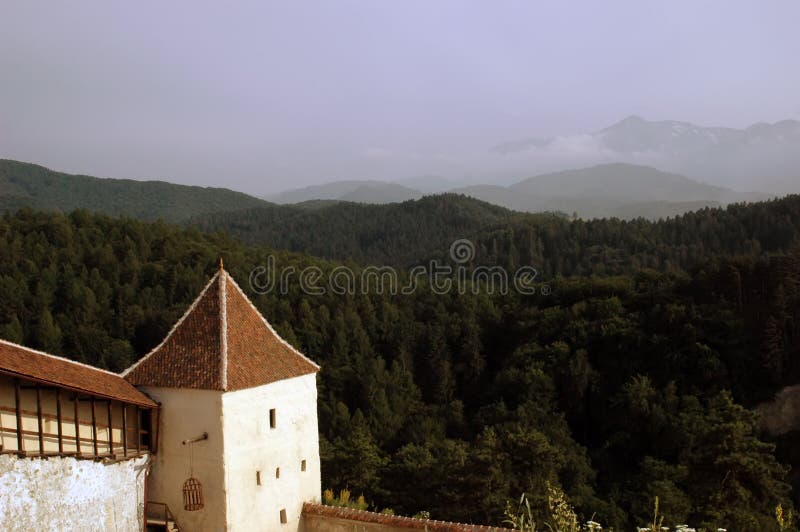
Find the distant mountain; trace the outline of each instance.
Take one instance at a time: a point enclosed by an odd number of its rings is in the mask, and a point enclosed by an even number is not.
[[[426,194],[441,193],[452,189],[458,185],[455,182],[440,176],[432,175],[425,175],[396,181],[397,184],[420,191]]]
[[[417,190],[395,184],[387,183],[383,184],[374,184],[362,185],[336,199],[338,200],[362,203],[380,204],[387,203],[396,203],[418,198],[422,197],[423,193]]]
[[[174,222],[211,212],[243,209],[269,205],[267,202],[246,194],[225,189],[178,185],[160,181],[143,181],[99,178],[82,175],[73,175],[53,171],[38,165],[10,160],[0,159],[0,212],[26,207],[44,210],[68,212],[77,209],[85,209],[114,216],[123,215],[145,220],[161,219]]]
[[[419,198],[424,194],[420,191],[400,184],[378,181],[340,181],[294,189],[266,197],[269,201],[280,204],[290,204],[303,202],[311,200],[336,200],[378,204],[399,202]]]
[[[492,149],[493,154],[509,157],[526,157],[532,160],[553,157],[555,153],[573,166],[577,159],[586,164],[611,160],[650,165],[716,185],[742,190],[756,189],[778,194],[800,192],[800,121],[784,120],[773,124],[759,123],[744,129],[699,126],[688,122],[670,121],[649,121],[637,116],[631,116],[609,127],[593,133],[545,139],[527,139],[500,144]]]
[[[522,212],[556,212],[576,213],[583,218],[604,217],[618,217],[624,219],[640,217],[654,219],[678,215],[699,208],[720,206],[735,202],[764,200],[769,196],[759,193],[743,193],[698,182],[680,175],[660,171],[652,167],[620,163],[612,163],[575,170],[570,170],[540,175],[508,186],[492,185],[473,185],[449,189],[445,192],[460,194]],[[308,203],[339,201],[374,204],[397,203],[422,197],[423,192],[395,183],[372,181],[340,181],[287,191],[269,198],[276,203],[304,205]],[[422,178],[414,181],[419,185],[423,179],[431,179],[430,187],[434,188],[453,183],[441,178]]]
[[[663,172],[649,167],[618,163],[540,175],[506,187],[484,185],[460,188],[452,191],[516,210],[528,212],[557,211],[576,213],[583,218],[606,217],[618,217],[624,219],[642,217],[653,219],[678,215],[699,208],[718,206],[736,202],[764,200],[768,196],[758,193],[742,193],[694,181],[683,176]]]

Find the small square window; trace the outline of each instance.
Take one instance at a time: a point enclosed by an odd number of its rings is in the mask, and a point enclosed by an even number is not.
[[[275,474],[276,478],[280,478],[280,468],[278,468],[280,467],[276,468],[276,470]]]
[[[270,409],[269,413],[270,427],[272,429],[276,428],[276,409],[272,408],[274,409]]]
[[[304,472],[305,472],[307,467],[307,463],[305,459],[301,461],[301,471]]]
[[[256,471],[256,482],[257,486],[261,486],[261,473],[260,471]]]
[[[286,524],[287,522],[287,516],[286,511],[285,509],[281,509],[280,512],[280,520],[281,524]]]

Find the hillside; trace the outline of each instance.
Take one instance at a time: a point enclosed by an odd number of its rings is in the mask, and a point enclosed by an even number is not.
[[[212,214],[190,220],[190,224],[206,231],[223,232],[248,243],[310,254],[334,260],[353,260],[359,263],[403,267],[424,263],[431,258],[447,259],[451,242],[458,239],[470,239],[476,246],[475,264],[514,266],[523,264],[535,266],[547,275],[563,274],[626,273],[638,267],[661,269],[688,269],[699,263],[709,254],[748,254],[789,249],[800,244],[800,196],[749,204],[736,204],[723,208],[706,208],[671,219],[651,222],[642,219],[627,221],[616,219],[570,220],[565,215],[519,213],[459,195],[445,194],[391,205],[365,205],[349,203],[317,204],[315,208],[282,206]],[[646,208],[657,209],[662,205],[655,203]]]
[[[305,253],[337,260],[353,260],[361,263],[407,265],[439,253],[443,249],[447,249],[452,241],[483,230],[501,226],[520,215],[504,208],[461,196],[447,194],[387,205],[376,205],[345,202],[327,203],[323,201],[296,205],[272,206],[226,213],[216,213],[190,219],[190,224],[206,231],[221,231],[249,243]]]
[[[316,185],[294,189],[265,197],[269,201],[280,204],[292,204],[315,200],[336,200],[378,204],[400,202],[421,197],[423,193],[417,190],[401,184],[370,180],[337,181],[320,185]]]
[[[274,221],[293,217],[291,207],[315,208],[331,207],[338,202],[360,203],[372,205],[395,204],[422,198],[422,192],[400,185],[375,181],[344,181],[289,191],[273,197],[277,203],[292,203],[284,211],[272,203],[228,189],[187,186],[158,181],[107,179],[56,172],[37,165],[0,159],[0,211],[12,211],[22,207],[65,212],[80,208],[111,215],[123,215],[145,220],[163,219],[174,222],[183,222],[190,218],[207,227],[224,226],[229,212],[257,209],[276,211],[266,217]],[[679,215],[700,208],[724,205],[732,202],[765,199],[763,195],[738,193],[646,167],[622,164],[613,164],[538,176],[509,186],[479,185],[455,189],[453,194],[460,194],[512,210],[531,213],[553,212],[574,213],[583,218],[638,218],[656,219]],[[252,242],[276,242],[282,247],[293,249],[289,244],[271,235],[272,227],[259,227],[256,232],[256,224],[251,227],[223,227]],[[401,208],[388,206],[386,212],[365,207],[362,211],[364,219],[408,212],[408,206]],[[340,213],[343,219],[353,221],[353,207],[340,206],[326,212],[330,217]],[[470,229],[496,222],[491,214],[488,220],[468,222]],[[463,216],[477,216],[486,211],[486,206],[476,209],[466,208]],[[435,216],[425,216],[435,232],[440,223]],[[355,257],[355,249],[347,249],[335,257]],[[241,215],[252,220],[267,216],[263,213]],[[205,222],[199,219],[212,213],[224,213]],[[416,214],[432,203],[423,200]],[[332,255],[329,251],[311,248],[325,256]],[[257,239],[253,232],[266,233]],[[387,217],[387,223],[398,225]]]
[[[180,221],[190,217],[218,211],[227,211],[269,205],[265,201],[237,192],[221,188],[208,188],[180,185],[159,181],[143,181],[99,178],[81,175],[72,175],[53,171],[38,165],[9,160],[0,159],[0,212],[14,210],[21,207],[68,212],[79,208],[116,216],[123,215],[145,220]]]
[[[680,175],[663,172],[651,167],[617,163],[540,175],[505,187],[500,186],[480,185],[461,188],[453,191],[512,209],[525,212],[556,211],[576,213],[583,218],[617,217],[623,219],[643,218],[656,219],[680,215],[695,209],[744,201],[756,201],[766,199],[767,195],[756,193],[741,193],[695,181]],[[648,208],[657,204],[656,210]]]
[[[526,295],[433,289],[425,280],[410,294],[394,294],[372,290],[312,295],[299,287],[296,275],[286,289],[254,293],[249,274],[272,253],[277,270],[298,272],[311,265],[323,274],[317,286],[326,287],[342,264],[245,245],[223,235],[208,235],[195,230],[77,212],[69,215],[23,211],[0,218],[0,337],[118,371],[159,343],[214,272],[219,258],[281,335],[323,366],[319,376],[319,423],[323,486],[365,495],[371,505],[411,515],[424,509],[437,519],[502,524],[504,505],[527,493],[537,520],[547,505],[547,482],[563,488],[583,521],[592,518],[615,530],[629,530],[651,518],[653,496],[660,496],[660,508],[669,523],[690,522],[708,529],[773,530],[775,506],[791,507],[799,488],[796,430],[773,439],[759,432],[755,414],[747,409],[767,401],[779,390],[800,380],[800,256],[784,250],[797,240],[800,198],[694,214],[670,223],[565,223],[538,228],[558,271],[574,272],[586,255],[593,261],[592,277],[551,278],[547,294]],[[627,256],[630,272],[624,276],[603,276]],[[688,252],[699,262],[693,269],[676,270]],[[665,273],[634,266],[650,266],[652,253]],[[502,230],[522,238],[515,224]],[[715,252],[735,249],[740,258]]]
[[[660,171],[653,167],[621,163],[612,163],[540,175],[506,186],[491,184],[479,184],[454,188],[445,186],[449,182],[432,177],[429,189],[437,189],[445,185],[444,191],[464,195],[513,210],[530,213],[551,212],[575,213],[582,218],[611,218],[632,219],[641,217],[654,220],[683,214],[700,208],[725,205],[736,202],[765,200],[769,196],[759,193],[744,193],[699,182],[681,175]],[[423,197],[423,192],[399,184],[374,181],[340,181],[291,190],[269,197],[275,203],[292,204],[310,201],[331,200],[376,204],[395,203]],[[420,187],[423,178],[411,181]]]

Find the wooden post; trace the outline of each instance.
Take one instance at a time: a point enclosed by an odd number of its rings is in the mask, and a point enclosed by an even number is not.
[[[35,389],[36,391],[37,418],[38,422],[38,433],[39,451],[39,455],[44,455],[44,443],[42,410],[41,399],[41,390],[39,385],[37,384]]]
[[[112,428],[113,424],[112,419],[112,401],[108,399],[107,407],[108,429],[108,437],[109,453],[113,455],[114,454],[113,441],[113,432]]]
[[[63,454],[64,451],[63,446],[62,413],[61,394],[61,388],[56,388],[57,412],[57,423],[58,445],[58,450],[59,454]]]
[[[79,400],[77,392],[74,397],[74,418],[75,432],[76,452],[77,456],[81,454],[81,447],[79,429],[80,424],[79,421]]]
[[[93,447],[93,452],[95,457],[99,454],[98,449],[97,425],[96,422],[96,401],[93,395],[91,398],[91,408]]]
[[[126,403],[122,403],[122,434],[123,456],[127,458],[127,414],[128,406]]]
[[[136,438],[137,456],[141,451],[141,409],[137,404],[136,409]]]
[[[24,452],[23,435],[22,431],[23,431],[21,411],[21,394],[20,383],[19,379],[15,379],[15,406],[16,414],[17,436],[18,451],[22,453]]]

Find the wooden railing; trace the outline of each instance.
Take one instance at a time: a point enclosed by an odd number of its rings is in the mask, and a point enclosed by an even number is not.
[[[147,410],[127,403],[66,391],[58,388],[39,385],[16,379],[13,383],[13,393],[4,393],[6,404],[0,404],[0,453],[27,456],[73,456],[84,458],[122,457],[127,458],[138,456],[149,451],[151,440],[149,423],[144,423],[143,416]],[[24,398],[30,406],[23,408]],[[79,405],[83,405],[81,416]]]
[[[148,501],[146,506],[145,517],[145,529],[148,526],[163,526],[165,530],[180,530],[174,516],[166,503],[152,501]]]

